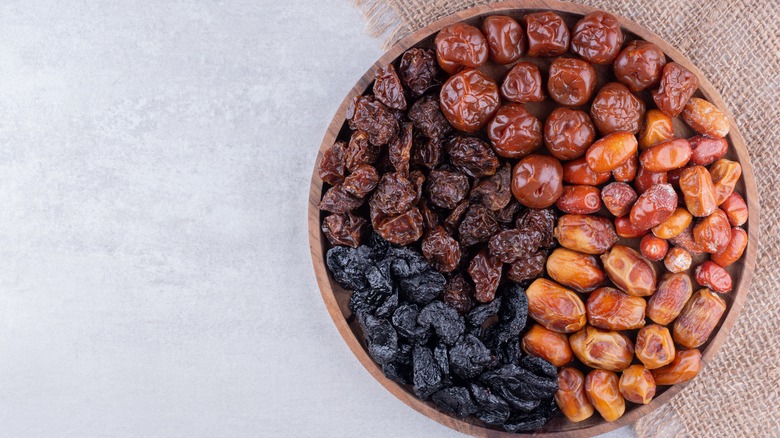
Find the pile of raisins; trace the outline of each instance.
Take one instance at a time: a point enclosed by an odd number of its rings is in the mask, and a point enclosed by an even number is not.
[[[327,266],[334,279],[351,292],[349,305],[364,334],[367,351],[388,376],[455,417],[475,416],[486,424],[512,431],[538,429],[559,409],[571,421],[584,421],[596,411],[608,422],[623,416],[627,403],[646,404],[654,397],[657,385],[671,385],[692,379],[701,367],[700,347],[708,340],[728,305],[719,295],[730,291],[733,283],[727,268],[741,257],[747,245],[747,204],[735,190],[742,173],[739,162],[727,160],[729,121],[711,102],[695,97],[699,79],[681,65],[670,61],[656,44],[639,40],[627,41],[616,17],[603,12],[588,13],[571,28],[554,12],[534,12],[517,21],[509,16],[487,16],[479,28],[461,22],[445,27],[435,36],[434,49],[411,48],[397,62],[377,70],[372,93],[355,98],[347,113],[348,127],[320,159],[319,175],[324,184],[322,231],[332,246],[327,253]],[[698,135],[677,139],[672,119],[679,117]],[[558,107],[547,113],[538,104],[549,97]],[[599,71],[611,80],[598,89]],[[498,80],[486,72],[503,70]],[[526,315],[535,322],[525,329]]]

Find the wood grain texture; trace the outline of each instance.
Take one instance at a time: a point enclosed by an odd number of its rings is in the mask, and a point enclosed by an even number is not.
[[[386,378],[365,350],[360,327],[353,319],[347,304],[350,295],[331,279],[325,266],[324,255],[327,243],[320,229],[321,217],[318,207],[322,192],[322,182],[318,176],[317,169],[323,152],[345,133],[345,112],[353,98],[364,93],[372,82],[376,69],[393,62],[407,49],[414,46],[431,48],[433,36],[443,27],[462,20],[477,25],[484,16],[495,14],[509,15],[518,18],[527,13],[539,10],[554,10],[562,16],[570,27],[582,16],[595,10],[589,6],[555,1],[525,0],[491,4],[459,12],[429,25],[399,42],[380,58],[360,79],[341,104],[327,131],[319,150],[311,182],[308,213],[310,246],[315,273],[325,305],[346,343],[367,371],[397,398],[423,414],[444,425],[464,433],[481,437],[506,437],[517,435],[483,427],[475,421],[456,419],[440,412],[431,404],[418,399],[403,387]],[[731,148],[727,157],[742,163],[743,173],[736,190],[744,196],[749,208],[749,221],[745,228],[749,236],[747,249],[742,259],[728,268],[734,280],[734,291],[724,296],[730,307],[712,338],[701,348],[704,365],[709,363],[725,341],[745,302],[755,264],[759,229],[759,200],[752,167],[744,141],[722,99],[710,83],[682,53],[645,28],[623,17],[618,18],[629,39],[642,39],[655,43],[666,53],[668,58],[683,65],[698,76],[700,85],[696,95],[707,99],[726,113],[731,125],[728,138]],[[582,437],[598,435],[631,423],[665,403],[687,385],[679,384],[671,387],[659,387],[659,394],[646,406],[629,405],[625,415],[613,423],[606,423],[597,414],[582,423],[573,423],[561,417],[551,421],[532,435]],[[555,107],[548,101],[538,105],[529,105],[529,110],[542,120]],[[675,130],[679,136],[687,136],[692,131],[679,120],[675,118]],[[491,66],[487,68],[494,77],[500,77],[510,66]],[[523,60],[534,62],[546,71],[547,60],[536,58],[524,58]],[[608,80],[609,72],[600,69],[599,87]],[[652,105],[648,92],[639,96]]]

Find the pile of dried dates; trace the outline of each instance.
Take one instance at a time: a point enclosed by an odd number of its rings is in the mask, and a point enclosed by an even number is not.
[[[695,96],[699,79],[680,64],[670,62],[655,43],[627,39],[615,17],[603,12],[588,13],[571,28],[554,12],[534,12],[521,17],[491,16],[483,19],[480,28],[462,22],[445,27],[435,36],[435,49],[411,48],[396,62],[377,70],[372,93],[357,97],[348,110],[346,136],[322,153],[318,173],[324,184],[322,231],[331,245],[325,261],[333,278],[351,293],[349,305],[364,334],[366,349],[388,377],[410,388],[416,396],[457,417],[474,416],[486,424],[513,432],[540,429],[558,410],[571,421],[584,421],[596,411],[608,422],[622,417],[628,403],[648,404],[660,385],[672,385],[693,379],[701,368],[701,351],[725,312],[732,281],[727,267],[740,259],[747,245],[747,205],[734,189],[741,176],[740,163],[727,159],[729,121],[715,105]],[[678,117],[697,134],[689,138],[676,137],[673,120]]]

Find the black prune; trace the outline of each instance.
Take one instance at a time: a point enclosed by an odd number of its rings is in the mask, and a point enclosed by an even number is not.
[[[393,289],[393,281],[388,270],[386,265],[375,266],[370,264],[366,269],[364,275],[370,289],[374,289],[383,294],[390,294]]]
[[[404,278],[416,276],[429,269],[430,266],[423,256],[423,255],[410,248],[392,246],[388,249],[386,257],[391,260],[391,271],[394,276]]]
[[[449,362],[453,373],[463,378],[469,379],[480,375],[485,367],[491,360],[491,351],[475,336],[471,335],[467,335],[461,339],[450,349],[449,356]]]
[[[488,241],[491,237],[499,231],[499,225],[492,213],[487,207],[479,204],[474,204],[469,207],[458,228],[461,243],[465,246],[470,246],[479,243]]]
[[[397,330],[398,334],[406,338],[414,343],[426,343],[430,335],[430,330],[419,326],[417,323],[417,318],[419,314],[419,308],[413,304],[405,304],[398,307],[394,312],[392,318],[392,323]]]
[[[557,380],[557,367],[544,359],[530,355],[526,355],[520,362],[520,366],[532,373],[540,377],[553,380]]]
[[[491,317],[498,314],[501,307],[502,297],[498,297],[489,303],[480,305],[471,310],[467,316],[467,320],[471,326],[480,327]]]
[[[356,290],[366,288],[368,284],[364,276],[364,274],[368,266],[365,260],[359,258],[357,249],[341,246],[336,246],[327,251],[326,257],[326,264],[334,278],[340,285],[346,289]]]
[[[414,125],[415,130],[421,132],[427,139],[440,139],[451,131],[452,127],[441,112],[438,98],[430,95],[417,100],[409,109],[408,116],[411,121]]]
[[[500,397],[494,394],[489,389],[471,382],[469,386],[471,393],[478,407],[475,416],[487,424],[496,425],[502,424],[510,417],[510,409],[507,403]]]
[[[374,232],[369,236],[367,246],[372,249],[373,253],[376,254],[377,258],[380,259],[384,258],[386,253],[390,246],[390,243],[385,240],[378,234]]]
[[[397,133],[399,129],[398,121],[388,107],[372,96],[357,96],[348,109],[347,114],[348,123],[351,129],[364,131],[368,134],[369,140],[373,145],[380,146],[387,144]]]
[[[519,364],[523,353],[522,352],[519,342],[510,341],[497,348],[496,354],[498,357],[498,363],[495,365],[502,364]]]
[[[418,325],[425,328],[432,327],[441,341],[448,345],[453,345],[465,330],[465,325],[463,317],[454,309],[441,301],[433,301],[421,310],[417,320]]]
[[[415,346],[413,352],[413,389],[416,395],[423,400],[427,399],[441,388],[443,384],[441,371],[436,364],[431,350],[422,346]]]
[[[444,412],[460,418],[463,418],[476,412],[477,408],[467,388],[454,386],[440,390],[432,395],[432,399]]]
[[[396,362],[393,362],[382,365],[382,370],[384,375],[388,378],[400,384],[404,384],[405,385],[410,384],[411,367],[407,365],[401,364]]]
[[[534,395],[527,391],[528,383],[526,382],[532,375],[517,365],[513,364],[506,364],[497,369],[485,372],[480,376],[480,381],[484,383],[495,393],[499,395],[503,398],[515,409],[523,411],[530,411],[535,408],[540,404],[540,398],[533,397]]]
[[[375,316],[382,318],[390,318],[399,305],[399,296],[398,292],[395,292],[390,295],[386,297],[383,303],[376,309]]]
[[[377,363],[382,364],[388,363],[394,360],[398,349],[398,341],[397,334],[391,323],[387,319],[378,318],[366,313],[362,313],[358,319],[364,334],[369,354]]]
[[[433,348],[434,359],[442,373],[443,377],[445,380],[449,379],[450,370],[449,363],[449,359],[447,347],[444,343],[440,343]]]
[[[423,305],[427,304],[440,295],[444,289],[446,278],[440,273],[433,270],[429,270],[415,276],[402,278],[399,283],[400,289],[406,299],[412,302]],[[451,310],[457,314],[456,310]]]
[[[554,399],[550,398],[541,402],[535,409],[527,413],[518,413],[509,418],[503,425],[504,429],[510,432],[527,431],[534,430],[540,428],[550,419],[557,408]]]
[[[376,289],[367,288],[354,290],[350,296],[350,299],[348,304],[353,313],[357,315],[364,313],[369,313],[373,314],[385,301],[388,297],[383,293]]]
[[[489,328],[487,336],[489,346],[496,347],[511,340],[517,341],[520,333],[524,328],[527,322],[528,306],[528,301],[524,290],[517,283],[505,283],[500,290],[500,294],[502,298],[502,302],[499,314],[499,321]]]

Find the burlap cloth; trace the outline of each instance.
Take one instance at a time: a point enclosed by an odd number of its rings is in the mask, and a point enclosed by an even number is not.
[[[679,0],[648,2],[636,0],[586,0],[582,3],[627,17],[652,30],[682,51],[701,69],[725,100],[748,144],[761,198],[761,239],[756,270],[748,300],[726,343],[716,357],[688,387],[665,405],[633,425],[639,437],[673,436],[732,437],[780,436],[780,317],[780,264],[778,260],[780,241],[778,213],[780,209],[780,76],[780,4],[777,0]],[[370,33],[384,38],[388,46],[415,30],[451,13],[491,1],[483,0],[356,0],[366,17]]]

